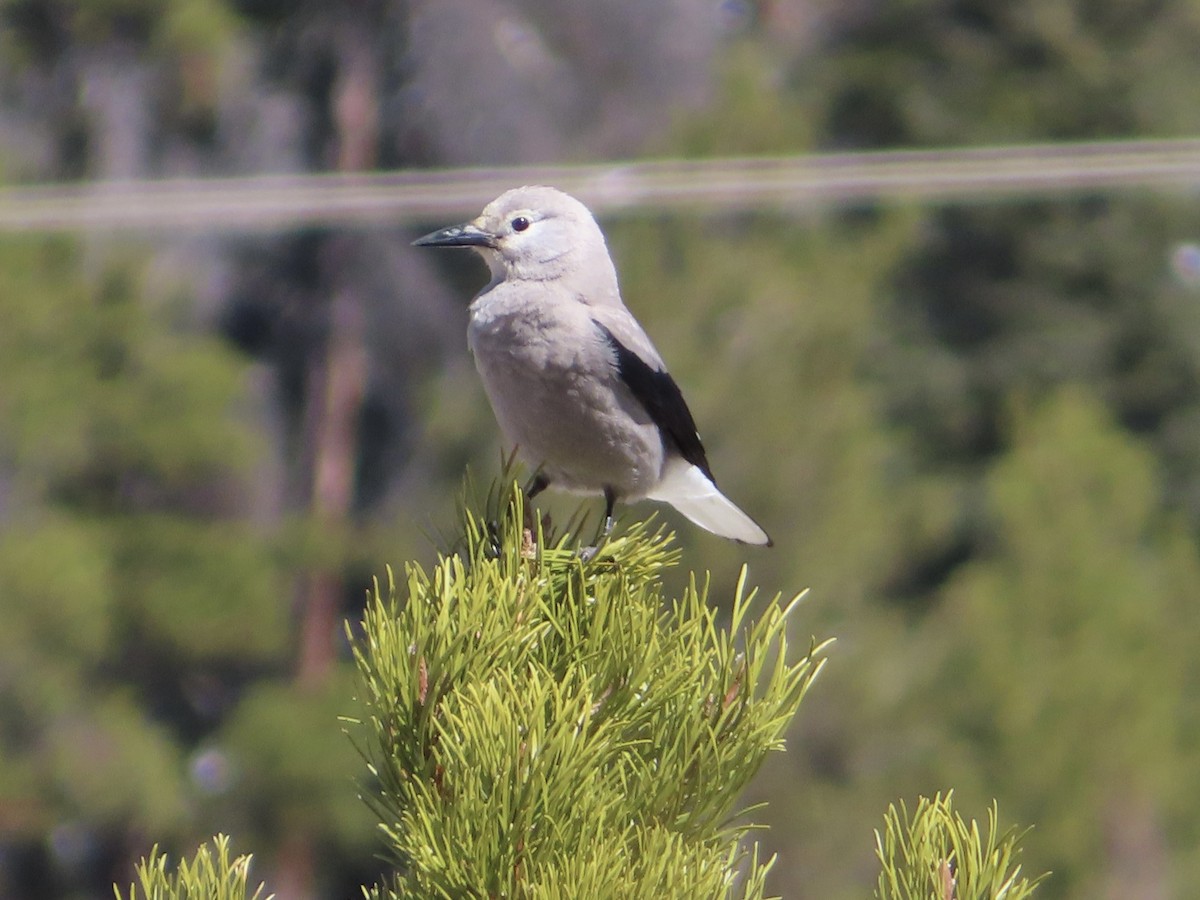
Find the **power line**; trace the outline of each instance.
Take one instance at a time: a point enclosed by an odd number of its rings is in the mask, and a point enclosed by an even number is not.
[[[1038,196],[1125,189],[1194,190],[1200,187],[1200,138],[829,154],[778,157],[645,161],[562,166],[503,167],[344,174],[257,175],[248,177],[57,184],[0,189],[0,232],[95,231],[267,231],[319,225],[434,223],[469,214],[510,186],[548,182],[579,196],[598,211],[681,208],[733,211],[772,209],[791,210],[869,202],[944,203],[1017,196]]]

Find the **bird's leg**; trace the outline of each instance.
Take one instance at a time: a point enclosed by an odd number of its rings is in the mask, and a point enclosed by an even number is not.
[[[523,516],[526,529],[531,527],[534,520],[532,500],[549,486],[551,480],[539,470],[531,479],[524,490],[524,503]]]
[[[539,470],[532,477],[525,490],[525,495],[528,500],[532,500],[549,486],[550,482],[549,478]]]
[[[610,536],[614,526],[614,519],[613,515],[616,499],[616,494],[613,488],[606,486],[603,491],[605,500],[605,515],[601,529],[597,536],[595,544],[584,548],[580,551],[580,555],[584,562],[590,562],[596,555],[600,547]]]

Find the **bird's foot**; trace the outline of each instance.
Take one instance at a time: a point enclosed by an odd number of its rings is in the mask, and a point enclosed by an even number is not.
[[[580,558],[585,562],[589,562],[593,560],[606,543],[612,532],[615,524],[614,519],[612,515],[606,515],[604,522],[595,544],[582,548],[579,552]]]

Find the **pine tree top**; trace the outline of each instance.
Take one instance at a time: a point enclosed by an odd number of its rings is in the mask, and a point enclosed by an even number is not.
[[[680,598],[664,599],[660,574],[678,560],[666,530],[641,522],[604,543],[590,560],[581,556],[572,531],[555,532],[532,520],[517,487],[510,492],[493,491],[478,514],[464,508],[461,541],[428,572],[414,564],[374,592],[355,646],[367,716],[355,733],[378,783],[373,802],[401,874],[373,896],[614,897],[658,896],[721,897],[760,897],[768,864],[740,844],[747,826],[735,803],[769,751],[783,747],[783,734],[824,661],[824,644],[811,643],[798,655],[788,646],[788,616],[799,600],[758,602],[742,571],[727,626],[707,600],[708,582],[692,579]]]

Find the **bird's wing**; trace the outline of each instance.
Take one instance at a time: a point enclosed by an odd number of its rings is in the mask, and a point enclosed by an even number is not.
[[[698,467],[710,481],[714,481],[694,419],[678,387],[649,338],[627,310],[612,308],[594,308],[593,321],[614,353],[617,374],[658,427],[665,441],[674,446],[686,461]]]

